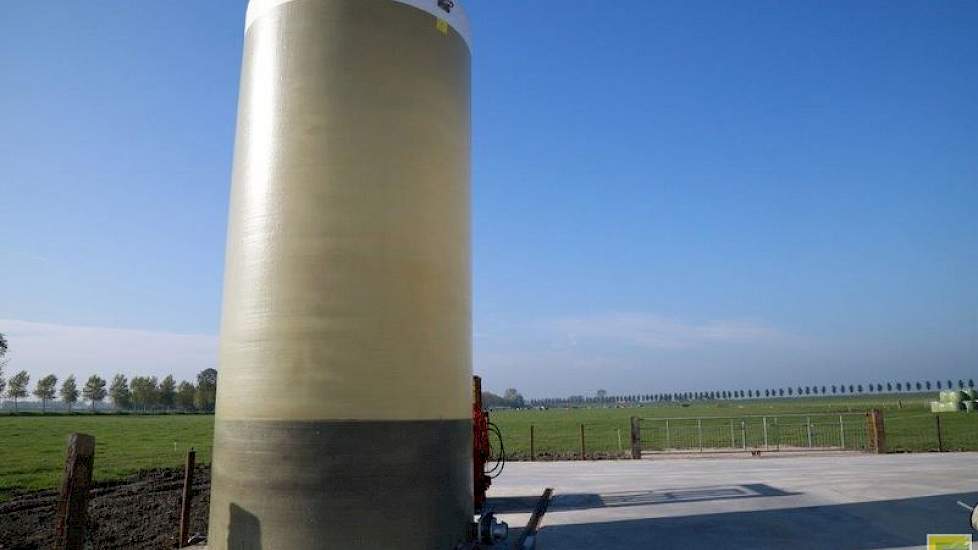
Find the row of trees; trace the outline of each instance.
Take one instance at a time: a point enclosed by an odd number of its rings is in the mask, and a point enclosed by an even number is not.
[[[174,410],[211,412],[214,408],[217,370],[206,369],[197,375],[197,385],[187,381],[176,382],[171,374],[160,380],[155,377],[134,377],[130,382],[124,374],[114,375],[111,384],[98,375],[91,375],[80,389],[74,375],[67,376],[58,389],[58,379],[54,374],[38,379],[33,390],[29,391],[30,375],[25,371],[18,372],[8,380],[4,380],[0,369],[0,394],[13,400],[15,412],[19,400],[27,397],[29,393],[36,397],[42,403],[42,411],[46,412],[48,403],[58,396],[70,413],[80,398],[90,403],[91,410],[95,411],[98,404],[109,398],[117,410]]]
[[[610,395],[604,390],[598,390],[594,396],[574,395],[564,398],[530,399],[529,404],[533,406],[560,406],[565,405],[655,402],[675,402],[773,398],[856,394],[871,394],[916,392],[946,389],[954,389],[975,388],[974,379],[959,379],[956,384],[951,380],[903,382],[870,383],[866,385],[858,384],[848,384],[813,386],[805,386],[740,390],[723,390],[669,393]]]
[[[215,402],[217,371],[209,367],[197,375],[197,385],[187,381],[176,382],[171,374],[160,380],[155,377],[135,377],[130,381],[122,374],[115,375],[110,385],[98,375],[90,376],[80,389],[74,375],[66,376],[59,389],[57,376],[50,374],[37,380],[32,391],[29,386],[31,378],[28,372],[22,370],[6,380],[4,376],[9,345],[4,335],[0,332],[0,395],[13,400],[15,412],[20,400],[32,395],[41,401],[42,411],[46,412],[48,403],[59,397],[70,412],[80,398],[89,402],[92,410],[108,397],[118,410],[198,410],[206,412],[213,411]]]
[[[526,404],[524,397],[514,388],[508,388],[502,396],[484,390],[482,394],[483,407],[490,409],[501,408],[523,408]]]

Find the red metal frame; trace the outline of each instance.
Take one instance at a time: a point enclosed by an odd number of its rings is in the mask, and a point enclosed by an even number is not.
[[[485,472],[485,466],[491,455],[488,427],[489,423],[488,412],[483,410],[482,401],[481,378],[473,375],[473,408],[472,412],[473,428],[473,464],[474,486],[474,506],[477,511],[482,509],[486,499],[486,493],[491,483],[491,479]]]

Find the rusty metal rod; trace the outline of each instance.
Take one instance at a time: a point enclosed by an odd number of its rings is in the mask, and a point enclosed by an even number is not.
[[[184,482],[183,483],[180,522],[179,528],[178,549],[187,546],[189,539],[191,502],[195,463],[195,451],[192,447],[188,452],[186,458]]]
[[[541,521],[548,508],[553,492],[553,488],[546,488],[538,501],[536,507],[523,531],[514,543],[512,550],[522,550],[533,547],[532,542],[530,546],[527,546],[527,541],[535,537]]]

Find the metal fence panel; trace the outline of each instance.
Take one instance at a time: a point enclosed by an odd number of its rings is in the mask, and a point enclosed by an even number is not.
[[[741,416],[729,417],[644,418],[641,422],[642,449],[648,452],[686,452],[709,453],[763,451],[791,451],[866,450],[869,446],[868,428],[864,413],[833,413],[827,414]]]

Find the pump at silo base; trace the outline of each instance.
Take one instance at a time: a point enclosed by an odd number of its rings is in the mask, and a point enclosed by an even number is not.
[[[501,474],[505,464],[505,454],[501,432],[496,425],[489,421],[489,413],[483,409],[481,377],[473,375],[473,403],[472,412],[473,434],[473,465],[474,509],[481,514],[472,537],[473,541],[467,548],[477,548],[498,543],[505,543],[508,536],[508,524],[496,520],[493,511],[486,506],[486,494],[493,478]],[[497,446],[494,450],[490,442],[490,432],[497,438]]]
[[[515,541],[509,542],[509,525],[497,519],[486,493],[493,479],[502,474],[506,461],[505,450],[502,434],[499,428],[489,420],[489,412],[483,409],[481,377],[473,375],[473,456],[474,508],[480,514],[478,519],[472,526],[470,541],[459,546],[457,550],[482,550],[501,549],[532,550],[536,548],[536,534],[541,520],[547,509],[552,493],[552,489],[546,489],[539,499],[527,525],[521,530],[519,538]],[[496,445],[491,445],[491,439],[495,439]]]
[[[473,408],[472,412],[473,426],[473,463],[474,507],[476,511],[482,511],[486,502],[486,494],[493,479],[501,475],[506,463],[505,449],[501,432],[497,425],[489,421],[489,412],[483,408],[481,377],[473,375]],[[497,441],[494,449],[490,442],[490,435]]]

